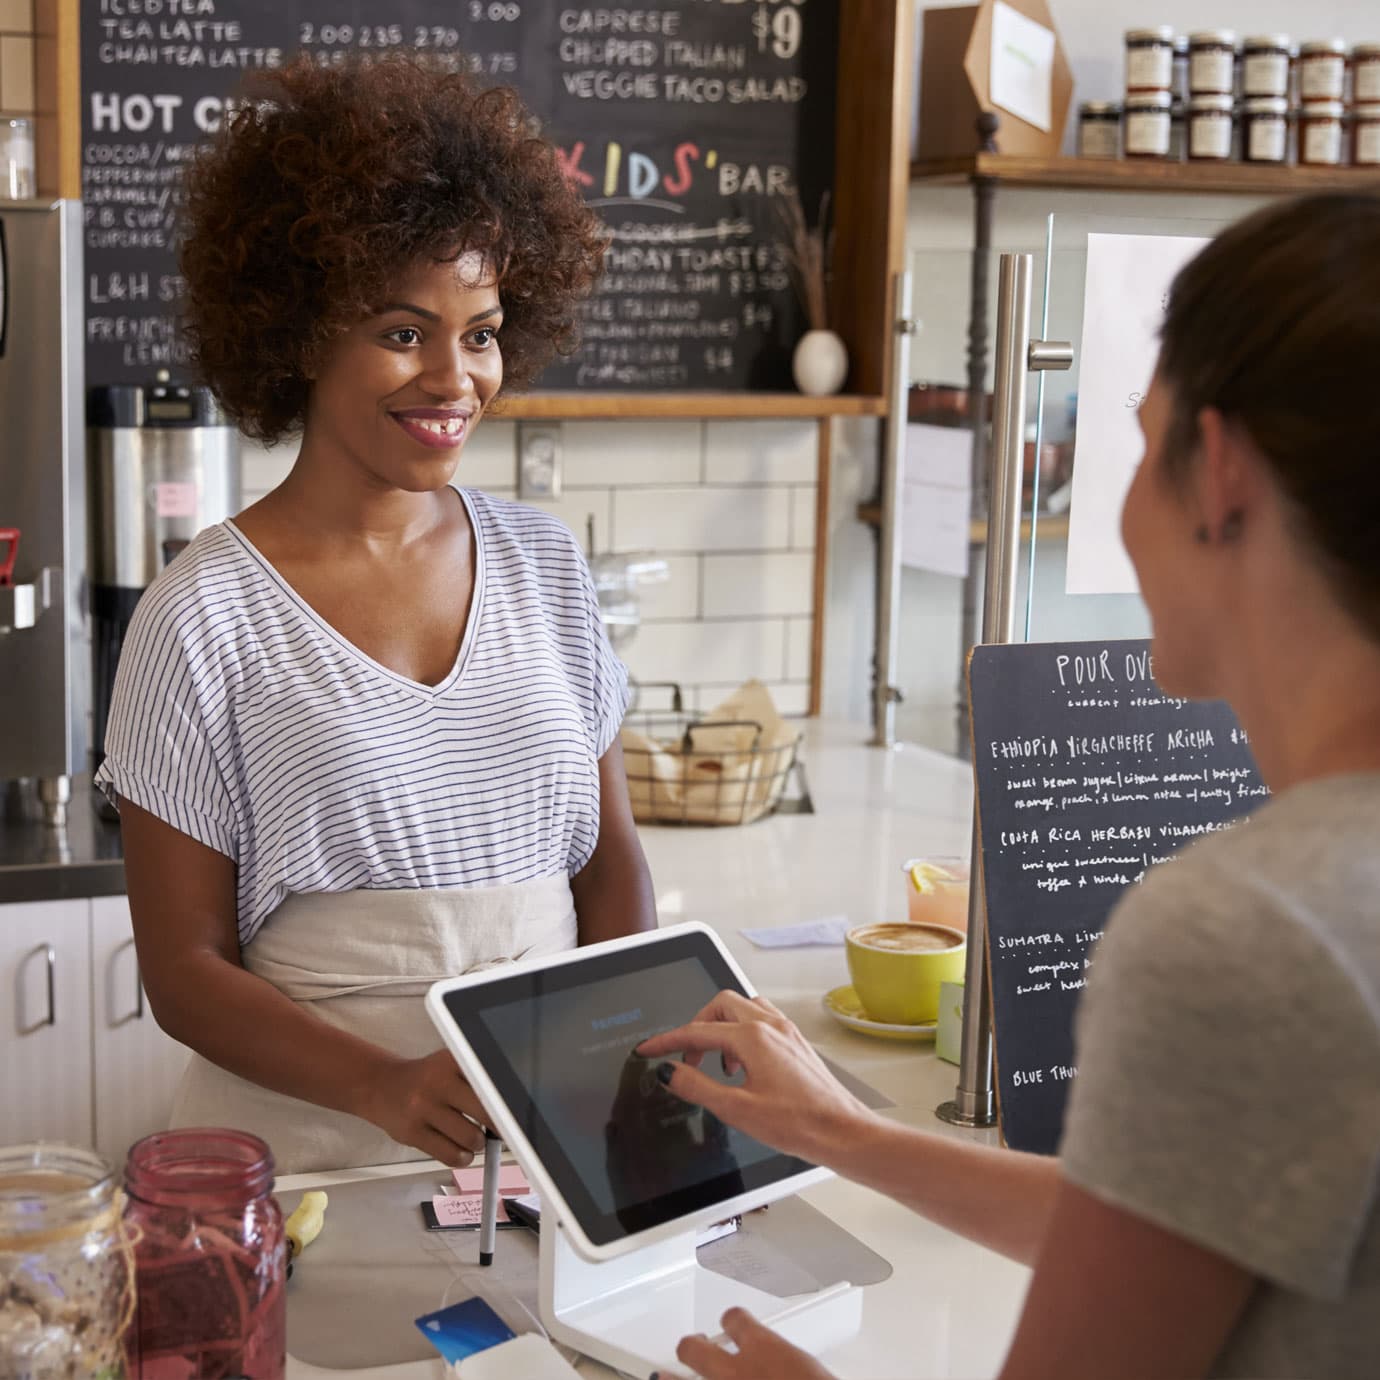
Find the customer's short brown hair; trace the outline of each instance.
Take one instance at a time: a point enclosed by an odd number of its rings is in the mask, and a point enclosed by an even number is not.
[[[1295,514],[1300,532],[1322,560],[1343,605],[1380,640],[1380,196],[1361,192],[1312,196],[1262,209],[1225,231],[1181,271],[1173,285],[1163,328],[1160,374],[1172,392],[1175,412],[1164,454],[1171,476],[1184,477],[1197,447],[1199,412],[1211,406],[1245,429],[1266,460]]]
[[[477,250],[496,271],[505,315],[501,338],[506,390],[529,383],[554,354],[575,345],[576,302],[592,288],[602,262],[604,231],[564,174],[553,146],[535,135],[531,118],[511,88],[483,89],[471,78],[401,57],[332,69],[303,58],[251,81],[244,104],[190,166],[184,189],[182,267],[186,283],[186,330],[202,377],[244,432],[269,444],[300,428],[305,415],[312,358],[329,339],[377,308],[395,278],[424,257],[443,262]]]

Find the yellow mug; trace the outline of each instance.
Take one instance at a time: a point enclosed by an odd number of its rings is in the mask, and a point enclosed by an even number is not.
[[[940,983],[963,981],[966,958],[966,935],[948,926],[899,922],[866,925],[850,930],[845,937],[847,961],[854,989],[870,1019],[886,1024],[915,1025],[937,1021]]]

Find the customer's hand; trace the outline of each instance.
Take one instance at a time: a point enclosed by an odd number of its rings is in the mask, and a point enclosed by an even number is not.
[[[739,1307],[724,1313],[721,1325],[738,1350],[730,1352],[701,1335],[688,1336],[679,1343],[676,1354],[680,1361],[706,1380],[832,1380],[831,1374],[807,1353],[791,1345]],[[679,1380],[667,1372],[660,1372],[653,1380]]]
[[[723,1121],[783,1151],[825,1164],[872,1121],[872,1113],[837,1081],[798,1029],[765,998],[749,999],[735,992],[721,992],[688,1025],[649,1038],[638,1047],[638,1055],[654,1058],[680,1051],[685,1062],[662,1064],[657,1073],[672,1091],[686,1100],[703,1106]],[[741,1068],[747,1076],[742,1086],[723,1085],[699,1068],[705,1053],[719,1052],[725,1072],[731,1076]]]
[[[451,1167],[468,1166],[485,1143],[483,1128],[488,1116],[448,1050],[442,1049],[421,1059],[389,1061],[368,1076],[359,1099],[359,1114],[399,1142],[416,1148]]]

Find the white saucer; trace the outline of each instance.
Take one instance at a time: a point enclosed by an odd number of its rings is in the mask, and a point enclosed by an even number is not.
[[[933,1040],[937,1031],[937,1021],[912,1025],[879,1022],[868,1018],[853,986],[845,984],[826,993],[821,1000],[825,1010],[836,1020],[850,1030],[884,1039],[906,1041]]]

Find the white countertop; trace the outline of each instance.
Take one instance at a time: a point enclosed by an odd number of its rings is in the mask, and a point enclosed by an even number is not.
[[[921,748],[871,749],[863,728],[815,723],[807,729],[806,761],[816,814],[775,817],[743,828],[650,828],[642,831],[663,924],[699,919],[717,929],[756,986],[795,1020],[821,1051],[894,1100],[896,1119],[942,1134],[995,1138],[995,1133],[963,1132],[935,1120],[933,1108],[953,1095],[957,1069],[935,1058],[932,1045],[880,1041],[842,1029],[821,1009],[821,994],[848,978],[842,949],[757,950],[738,931],[844,914],[857,924],[905,915],[905,892],[900,866],[909,856],[967,855],[971,831],[971,773],[968,766]],[[892,1263],[892,1278],[865,1290],[862,1334],[824,1359],[846,1380],[885,1380],[889,1377],[977,1377],[994,1375],[1010,1342],[1029,1272],[926,1222],[870,1191],[837,1179],[807,1194],[811,1202]],[[290,1380],[349,1374],[357,1380],[429,1380],[444,1373],[440,1361],[344,1372],[326,1371],[289,1359]],[[282,1180],[282,1189],[325,1185],[343,1176],[315,1175]],[[609,1374],[602,1366],[585,1362],[581,1374]],[[416,1163],[374,1172],[416,1172]]]

